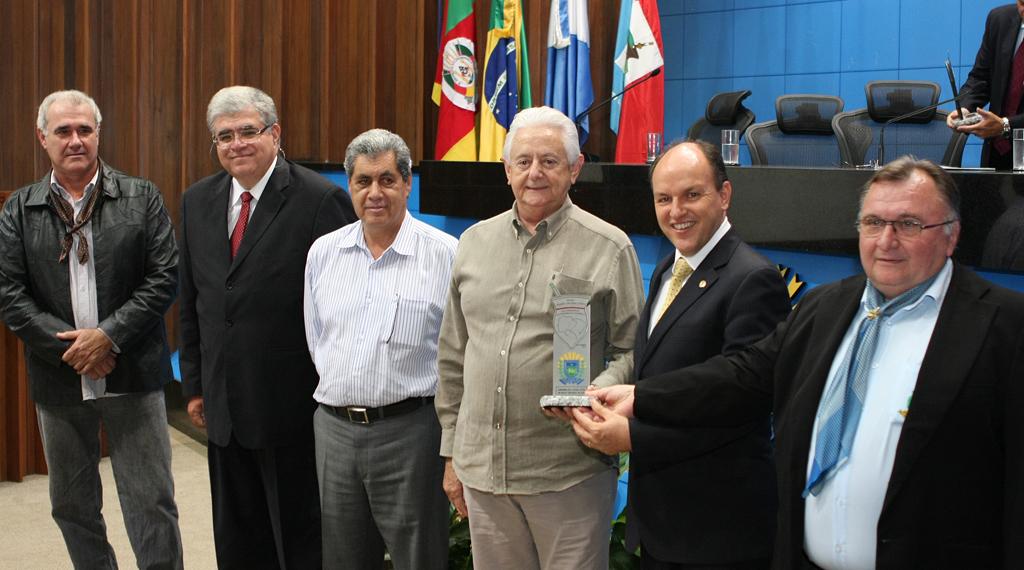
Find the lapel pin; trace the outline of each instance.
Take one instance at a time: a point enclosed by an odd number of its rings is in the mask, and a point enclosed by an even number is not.
[[[707,287],[707,281],[702,279],[698,284],[698,287],[702,289]]]

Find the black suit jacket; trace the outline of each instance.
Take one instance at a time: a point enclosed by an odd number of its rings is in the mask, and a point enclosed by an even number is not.
[[[235,260],[231,260],[227,216],[232,177],[224,171],[194,183],[183,196],[181,240],[180,358],[184,397],[203,395],[209,440],[226,447],[233,432],[241,446],[252,449],[286,445],[312,436],[313,392],[319,380],[307,347],[303,323],[303,279],[307,251],[315,239],[356,219],[348,193],[312,171],[280,158],[254,211]]]
[[[952,279],[921,367],[912,401],[900,437],[877,528],[877,565],[878,569],[993,568],[1024,568],[1024,428],[1020,419],[1024,403],[1024,295],[998,287],[955,264]],[[651,379],[636,388],[635,413],[640,417],[679,424],[730,425],[774,408],[780,508],[773,567],[787,570],[804,566],[804,503],[802,496],[814,418],[833,358],[859,304],[864,285],[863,275],[814,289],[769,337],[740,353]]]
[[[983,39],[977,54],[975,63],[964,86],[964,90],[971,90],[961,99],[961,106],[971,111],[990,103],[990,111],[1004,117],[1005,99],[1010,78],[1016,40],[1021,22],[1015,3],[994,8],[988,15]],[[1011,153],[1001,156],[992,149],[991,140],[986,140],[984,144],[981,165],[1009,169],[1011,165]],[[1024,106],[1019,106],[1016,114],[1008,118],[1012,128],[1024,128]]]
[[[642,420],[632,420],[629,498],[627,533],[630,549],[642,542],[645,551],[658,560],[692,564],[716,564],[771,557],[777,503],[768,412],[742,426],[719,429],[685,430]],[[777,267],[751,249],[730,229],[698,267],[648,337],[647,333],[661,283],[661,276],[674,262],[674,254],[664,258],[655,270],[648,299],[641,315],[635,346],[635,380],[642,385],[647,377],[702,362],[718,354],[735,352],[769,334],[791,311],[787,289]]]

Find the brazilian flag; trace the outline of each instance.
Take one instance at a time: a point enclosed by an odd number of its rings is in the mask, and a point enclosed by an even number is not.
[[[492,0],[490,15],[490,24],[487,38],[483,79],[483,93],[480,120],[479,161],[500,161],[506,135],[517,110],[532,107],[526,38],[521,4],[519,0]]]

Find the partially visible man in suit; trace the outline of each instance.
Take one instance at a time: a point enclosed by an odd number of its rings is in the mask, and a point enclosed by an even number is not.
[[[948,173],[930,162],[902,158],[877,171],[866,187],[858,220],[861,263],[866,274],[814,289],[768,337],[741,352],[655,377],[635,386],[593,391],[596,408],[606,410],[601,400],[623,414],[672,425],[726,427],[750,421],[771,408],[774,412],[780,508],[773,566],[778,569],[1024,568],[1024,433],[1019,419],[1024,399],[1024,295],[995,286],[949,258],[959,238],[959,193]],[[591,422],[593,437],[600,440],[620,429],[626,418],[614,414],[601,423]]]
[[[995,8],[989,12],[981,45],[976,56],[976,61],[963,88],[965,94],[961,101],[962,110],[951,112],[947,118],[947,124],[956,130],[975,135],[985,140],[982,153],[981,165],[1002,170],[1010,170],[1012,166],[1012,148],[1010,137],[1013,128],[1024,128],[1024,57],[1022,21],[1024,17],[1024,0],[1017,0],[1015,4],[1006,5]],[[971,110],[976,110],[982,117],[982,121],[974,125],[954,127],[953,122]],[[988,103],[989,110],[982,109]]]
[[[280,150],[281,129],[273,99],[254,87],[234,86],[217,91],[208,104],[207,121],[223,171],[197,182],[183,195],[180,273],[181,369],[190,418],[198,426],[207,428],[216,553],[220,568],[319,568],[321,564],[320,518],[312,426],[313,392],[319,380],[306,345],[303,318],[303,276],[307,250],[317,238],[356,219],[347,193],[312,171],[285,160]]]
[[[49,473],[51,510],[75,568],[117,568],[117,562],[104,523],[100,472],[100,425],[106,434],[125,524],[139,568],[182,568],[182,549],[175,501],[163,386],[173,379],[163,317],[175,297],[177,252],[172,225],[159,191],[152,182],[116,171],[98,158],[102,114],[92,98],[78,90],[52,92],[40,103],[36,137],[51,161],[51,170],[39,181],[13,192],[0,215],[0,294],[4,323],[24,342],[26,365]]]
[[[733,191],[717,146],[699,140],[670,146],[652,165],[651,176],[655,211],[661,231],[675,245],[675,252],[661,261],[654,272],[649,296],[640,318],[634,349],[634,380],[641,385],[647,377],[705,361],[716,354],[731,354],[766,336],[791,310],[786,287],[777,268],[742,241],[726,217]],[[775,529],[776,503],[775,478],[772,457],[768,411],[737,429],[684,430],[638,419],[631,420],[626,448],[631,451],[627,535],[629,549],[641,545],[642,566],[649,569],[702,568],[730,569],[767,568]]]

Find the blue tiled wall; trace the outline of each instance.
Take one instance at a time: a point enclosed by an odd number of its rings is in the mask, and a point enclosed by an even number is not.
[[[691,124],[703,115],[707,101],[717,92],[747,89],[754,91],[745,104],[755,112],[758,122],[775,119],[774,99],[784,93],[816,93],[838,95],[844,99],[846,111],[865,107],[864,83],[878,79],[927,79],[943,86],[942,99],[950,96],[943,63],[948,53],[961,84],[970,70],[982,37],[987,11],[1009,0],[659,0],[666,65],[665,139],[683,137]],[[980,140],[972,136],[964,153],[964,166],[977,166],[980,159]],[[741,160],[750,163],[745,144],[741,149]]]

